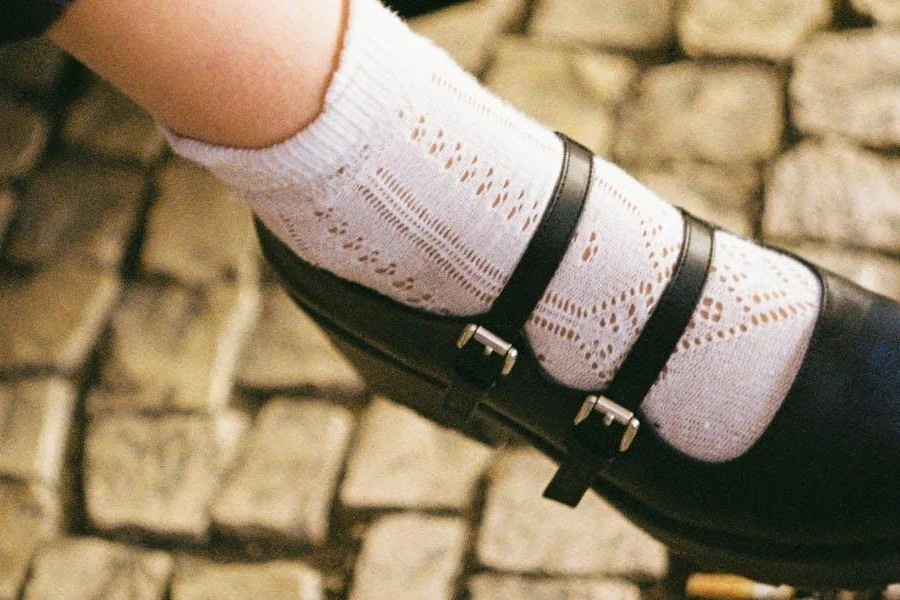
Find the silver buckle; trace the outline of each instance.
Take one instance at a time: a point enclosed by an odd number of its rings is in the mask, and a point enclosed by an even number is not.
[[[575,419],[576,426],[588,418],[593,411],[597,411],[603,415],[603,422],[608,428],[614,422],[623,426],[625,430],[619,444],[619,452],[626,452],[635,438],[640,428],[640,421],[634,417],[634,413],[630,411],[601,395],[592,395],[587,397]]]
[[[467,324],[457,342],[457,346],[460,350],[470,341],[473,339],[484,346],[484,352],[485,356],[489,356],[494,353],[504,356],[504,363],[501,372],[504,376],[508,375],[511,371],[514,365],[518,355],[517,349],[512,345],[490,331],[476,324]]]

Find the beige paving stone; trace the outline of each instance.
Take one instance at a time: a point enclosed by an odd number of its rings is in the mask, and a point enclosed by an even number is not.
[[[0,384],[0,474],[14,478],[38,481],[53,485],[59,481],[76,401],[76,390],[70,382],[58,378],[21,380]]]
[[[115,159],[135,161],[148,165],[159,157],[165,146],[163,135],[149,115],[109,85],[99,80],[94,80],[85,93],[70,106],[61,133],[63,141],[72,147]]]
[[[34,560],[31,576],[25,590],[23,600],[81,600],[87,598],[94,600],[163,600],[173,565],[173,559],[163,551],[147,551],[95,538],[65,538],[57,541],[39,551]]]
[[[357,440],[350,458],[341,492],[341,503],[354,508],[395,508],[464,510],[472,501],[475,487],[493,455],[489,448],[456,432],[439,427],[408,409],[383,398],[375,398],[365,412],[360,423]]]
[[[582,579],[538,579],[509,575],[479,574],[467,582],[471,600],[506,600],[515,598],[533,600],[641,600],[641,589],[635,584],[624,580],[604,579],[600,580]]]
[[[171,590],[171,600],[206,600],[214,598],[218,600],[276,599],[281,600],[324,600],[325,596],[321,574],[303,563],[282,561],[259,564],[214,564],[197,561],[181,561],[178,566]]]
[[[30,179],[20,206],[16,228],[10,235],[9,256],[13,261],[35,267],[63,258],[82,257],[88,262],[108,270],[117,270],[122,262],[128,243],[136,227],[139,210],[143,201],[146,185],[144,176],[135,170],[101,164],[95,160],[67,158],[54,160],[39,168]]]
[[[84,491],[87,516],[92,526],[101,531],[146,534],[162,538],[200,542],[206,538],[210,522],[209,506],[223,472],[232,459],[248,422],[245,414],[229,411],[211,415],[170,414],[158,417],[123,414],[109,414],[95,417],[87,429],[84,470]]]
[[[751,166],[723,166],[689,162],[677,162],[658,166],[641,167],[633,171],[633,175],[667,201],[717,225],[746,237],[751,237],[754,232],[757,208],[756,197],[760,190],[761,178],[758,170]]]
[[[851,246],[897,252],[900,247],[900,162],[840,141],[806,141],[779,157],[775,164],[766,190],[762,232],[767,239],[811,239]]]
[[[790,82],[790,93],[792,120],[801,132],[818,135],[840,135],[850,137],[873,147],[886,148],[900,145],[900,60],[900,31],[893,29],[875,29],[820,34],[801,47],[794,62],[793,75]]]
[[[394,600],[398,598],[414,598],[422,600],[448,600],[454,597],[453,583],[461,569],[467,531],[467,524],[461,519],[418,515],[409,513],[380,517],[367,531],[356,567],[349,600]]]
[[[895,25],[900,24],[900,0],[851,0],[851,5],[858,11],[863,14],[868,15],[874,18],[876,22],[891,25]]]
[[[116,275],[101,272],[76,263],[58,263],[26,280],[5,282],[0,298],[0,371],[7,372],[44,370],[51,369],[63,374],[73,374],[81,368],[101,333],[119,293],[120,281]]]
[[[476,548],[479,561],[488,568],[517,573],[538,573],[560,575],[597,575],[657,580],[665,575],[667,568],[667,555],[664,547],[628,521],[597,495],[589,492],[575,510],[542,498],[541,493],[556,471],[552,462],[531,449],[515,449],[502,453],[492,471],[487,500]]]
[[[12,190],[0,188],[0,245],[3,244],[9,224],[14,212],[16,204],[15,196]]]
[[[530,26],[530,33],[557,42],[579,42],[604,47],[612,47],[633,50],[651,50],[663,47],[672,37],[674,5],[673,0],[538,0]]]
[[[41,111],[33,106],[6,96],[0,95],[0,131],[0,180],[11,178],[20,178],[27,174],[36,164],[47,143],[50,131],[48,119]]]
[[[680,62],[649,69],[640,82],[636,101],[624,104],[615,149],[617,159],[628,164],[667,160],[694,160],[716,164],[745,164],[769,159],[777,152],[782,132],[783,101],[780,78],[774,69],[748,64],[702,64],[691,62]]]
[[[493,8],[496,11],[506,19],[509,27],[520,27],[527,15],[528,0],[486,0]]]
[[[411,19],[410,26],[416,32],[431,40],[446,51],[460,66],[472,73],[478,74],[482,71],[492,54],[498,36],[507,30],[523,16],[525,5],[524,0],[478,0],[459,3],[439,11]]]
[[[538,42],[519,36],[506,36],[499,45],[495,59],[485,79],[487,87],[518,108],[552,129],[562,132],[583,143],[599,154],[608,154],[613,136],[614,119],[613,112],[616,105],[626,94],[637,73],[637,65],[627,58],[594,52],[583,49],[570,49]]]
[[[237,360],[244,341],[256,317],[260,295],[255,286],[239,284],[215,284],[201,290],[189,290],[180,286],[147,284],[134,284],[129,287],[111,319],[110,353],[103,367],[102,385],[89,398],[88,409],[93,412],[108,410],[171,410],[204,411],[215,410],[227,405],[231,392]]]
[[[830,0],[689,0],[682,5],[677,22],[677,29],[681,45],[690,56],[740,57],[759,58],[780,62],[789,61],[798,46],[815,31],[828,25],[832,17],[832,4]]]
[[[327,337],[309,316],[299,309],[280,285],[269,285],[264,288],[260,318],[243,351],[237,375],[237,382],[242,387],[258,391],[291,390],[319,396],[357,396],[363,393],[365,384],[347,360],[334,349]]]
[[[212,508],[213,520],[219,527],[240,537],[273,537],[301,544],[320,544],[326,541],[330,511],[353,426],[353,416],[348,410],[337,405],[321,401],[301,401],[285,398],[270,400],[262,410],[231,470],[224,479],[222,489]]]
[[[33,91],[48,94],[56,88],[66,67],[70,60],[65,53],[45,38],[37,38],[32,40],[17,42],[0,48],[0,81],[4,81],[10,88]]]
[[[196,286],[222,280],[256,280],[258,276],[257,250],[249,209],[220,182],[208,172],[185,161],[176,160],[164,168],[158,178],[160,195],[149,216],[142,258],[143,268],[149,272],[171,276],[191,286]]]
[[[795,244],[782,244],[784,248],[814,263],[850,279],[863,287],[900,301],[900,259],[868,251],[811,242],[804,242]]]
[[[39,484],[0,480],[0,563],[0,600],[19,600],[21,591],[33,553],[39,545],[55,537],[60,525],[60,509],[56,496],[47,488]]]

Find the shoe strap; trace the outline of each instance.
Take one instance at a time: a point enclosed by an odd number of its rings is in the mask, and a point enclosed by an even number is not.
[[[605,463],[628,450],[640,427],[640,422],[634,415],[660,374],[686,329],[701,298],[711,265],[713,246],[713,232],[712,227],[683,212],[684,234],[682,248],[673,274],[648,321],[606,389],[588,397],[575,419],[575,430],[568,454],[543,495],[570,506],[576,506]],[[611,428],[615,423],[624,428],[624,433],[618,434]]]
[[[563,156],[560,174],[550,201],[526,249],[506,285],[492,305],[491,309],[466,327],[457,343],[459,349],[454,364],[455,378],[444,397],[444,407],[469,419],[483,398],[513,367],[517,354],[517,347],[526,321],[545,292],[565,253],[583,210],[592,177],[593,153],[564,135],[558,134],[563,143]]]

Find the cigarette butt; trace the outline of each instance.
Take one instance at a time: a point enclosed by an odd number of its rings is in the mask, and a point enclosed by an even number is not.
[[[758,583],[740,576],[719,574],[694,574],[689,577],[686,584],[686,596],[694,598],[702,598],[706,600],[793,600],[795,593],[794,587],[786,586],[774,586]]]

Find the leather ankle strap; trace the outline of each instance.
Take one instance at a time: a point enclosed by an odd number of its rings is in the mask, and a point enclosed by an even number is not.
[[[455,362],[456,381],[452,382],[444,398],[444,407],[469,419],[480,402],[502,377],[512,371],[517,355],[517,345],[528,317],[540,300],[562,260],[581,215],[588,193],[592,175],[593,155],[589,150],[559,133],[564,145],[561,171],[551,199],[523,255],[504,288],[487,313],[476,319],[463,331],[457,344],[459,348]]]

